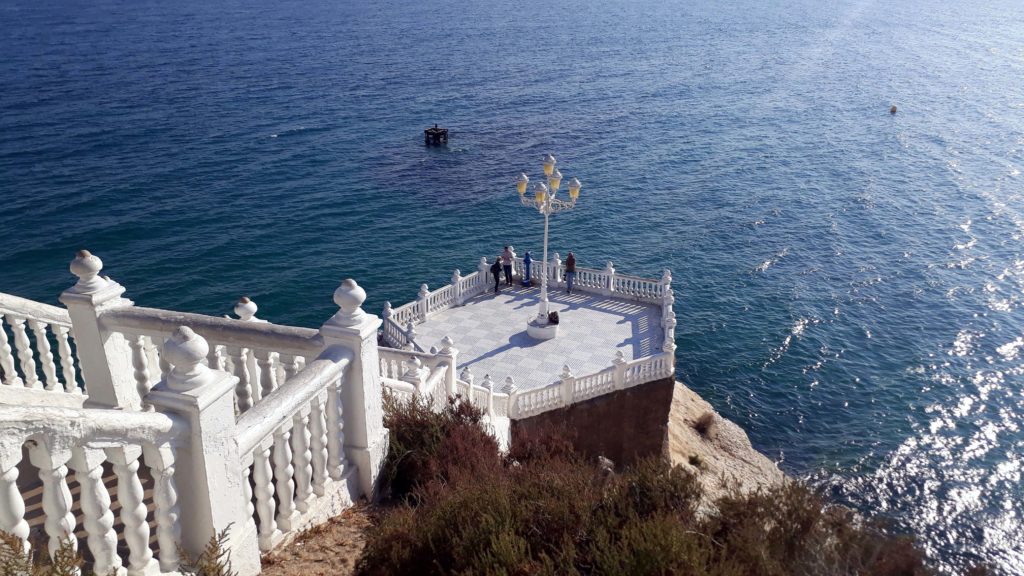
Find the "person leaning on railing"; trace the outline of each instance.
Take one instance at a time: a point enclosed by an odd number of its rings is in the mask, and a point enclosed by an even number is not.
[[[574,282],[576,275],[576,260],[573,252],[570,251],[566,259],[565,264],[566,281],[567,291],[568,295],[572,293]]]

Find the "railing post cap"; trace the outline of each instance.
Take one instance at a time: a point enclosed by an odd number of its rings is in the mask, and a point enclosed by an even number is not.
[[[454,340],[450,336],[446,335],[442,338],[441,343],[442,347],[440,351],[443,354],[447,355],[451,354],[454,348]]]
[[[621,349],[616,351],[615,358],[614,356],[613,363],[616,365],[621,365],[627,362],[624,355],[623,351]]]
[[[429,289],[427,283],[422,283],[419,289],[418,296],[421,299],[425,298],[429,293]]]
[[[662,283],[667,286],[667,285],[671,284],[672,280],[672,274],[670,268],[664,268],[662,278]]]
[[[562,370],[560,377],[563,379],[567,379],[573,377],[572,371],[571,371],[570,367],[566,364],[567,365],[563,365]]]
[[[613,263],[610,259],[606,264],[605,270],[608,271],[614,271],[614,265]]]
[[[386,301],[382,311],[382,315],[385,319],[391,317],[393,308],[390,301]]]
[[[469,366],[465,366],[462,370],[459,375],[460,379],[465,381],[469,381],[472,377],[472,373]]]
[[[518,390],[518,388],[512,376],[507,376],[505,380],[505,389],[507,393],[511,394]]]
[[[211,376],[209,368],[202,364],[209,352],[209,345],[205,339],[186,326],[179,326],[163,346],[161,354],[172,367],[166,378],[168,388],[174,391],[188,391],[199,387],[208,382]]]
[[[111,281],[99,275],[103,267],[103,261],[97,256],[93,255],[90,251],[84,249],[77,252],[69,267],[71,273],[79,279],[74,288],[78,293],[94,292],[107,285]]]
[[[355,326],[361,323],[367,314],[360,308],[366,299],[366,291],[357,284],[355,280],[350,278],[343,281],[333,294],[334,301],[339,308],[339,312],[335,314],[329,322],[341,326]]]
[[[255,319],[255,315],[258,310],[258,306],[247,296],[242,296],[236,304],[235,303],[234,310],[235,314],[243,321],[249,321]]]
[[[461,273],[460,269],[456,268],[453,272],[452,276],[453,282],[456,281],[461,278]]]

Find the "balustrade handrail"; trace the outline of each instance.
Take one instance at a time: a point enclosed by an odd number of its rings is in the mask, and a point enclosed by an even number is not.
[[[0,456],[9,450],[20,450],[24,441],[34,436],[50,438],[55,436],[67,440],[74,440],[79,444],[84,442],[95,448],[114,447],[143,443],[160,444],[167,443],[172,445],[188,437],[189,427],[187,420],[174,415],[156,412],[141,412],[104,409],[70,408],[47,406],[4,406],[0,411]]]
[[[4,293],[0,293],[0,314],[5,315],[9,314],[31,320],[40,320],[52,324],[68,328],[72,326],[69,314],[66,309]]]
[[[294,413],[310,403],[325,388],[339,379],[350,364],[354,357],[351,350],[342,346],[333,346],[323,351],[316,359],[307,363],[306,367],[240,416],[237,421],[237,435],[240,454],[248,454],[262,441],[291,419]]]
[[[227,318],[220,318],[206,315],[133,306],[126,306],[102,312],[100,321],[105,329],[116,332],[122,332],[166,338],[179,326],[187,325],[207,340],[210,344],[263,349],[285,354],[306,356],[318,353],[323,347],[323,340],[318,331],[314,329],[262,322],[248,322]]]
[[[425,351],[415,340],[409,338],[407,330],[402,325],[390,318],[383,318],[382,323],[382,328],[386,336],[392,331],[396,332],[401,335],[405,342],[399,344],[411,344],[416,352],[421,353],[425,353]]]

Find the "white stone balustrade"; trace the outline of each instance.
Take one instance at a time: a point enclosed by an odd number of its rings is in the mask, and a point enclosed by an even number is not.
[[[0,294],[0,403],[17,404],[36,403],[46,405],[80,407],[85,399],[76,367],[78,362],[73,349],[72,325],[67,310],[6,294]]]
[[[170,415],[79,408],[8,406],[0,410],[0,529],[19,536],[28,550],[28,526],[25,520],[25,506],[18,485],[18,466],[22,456],[22,447],[27,445],[31,463],[39,470],[49,554],[76,531],[76,520],[72,510],[78,505],[82,511],[88,546],[98,573],[126,573],[116,552],[117,535],[112,528],[118,519],[123,523],[129,552],[127,572],[134,575],[152,573],[153,552],[149,547],[147,511],[142,502],[143,493],[139,473],[139,454],[148,449],[145,463],[155,478],[160,470],[172,470],[154,487],[158,530],[176,534],[178,504],[173,471],[175,448],[189,432],[188,423]],[[176,538],[160,541],[160,562],[164,572],[177,572]],[[102,480],[102,464],[109,460],[118,476],[117,507],[113,506],[111,495]],[[68,489],[67,478],[72,472],[82,489],[73,493]],[[31,478],[22,478],[26,485],[31,485]]]

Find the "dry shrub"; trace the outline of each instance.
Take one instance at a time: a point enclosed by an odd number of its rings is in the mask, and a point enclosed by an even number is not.
[[[711,432],[715,424],[715,414],[709,411],[706,411],[694,422],[693,427],[702,437],[707,438]]]
[[[371,531],[356,572],[365,576],[398,574],[553,575],[677,574],[726,576],[841,575],[914,576],[932,574],[911,539],[891,536],[879,527],[860,523],[854,515],[827,506],[817,495],[798,483],[745,495],[737,493],[716,501],[716,512],[698,514],[698,505],[704,498],[701,485],[689,472],[659,459],[644,460],[619,473],[610,474],[566,448],[565,434],[521,436],[503,461],[492,439],[486,438],[472,414],[460,413],[456,402],[439,415],[428,416],[419,405],[390,407],[406,413],[388,415],[389,426],[426,422],[429,432],[392,429],[404,448],[390,455],[408,461],[413,444],[425,454],[416,466],[397,466],[395,470],[416,472],[415,478],[391,478],[391,483],[414,487],[415,497],[401,499]]]

